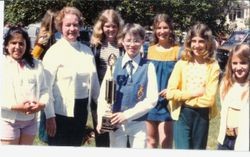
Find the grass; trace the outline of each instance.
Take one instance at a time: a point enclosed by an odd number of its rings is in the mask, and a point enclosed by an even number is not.
[[[217,140],[219,128],[220,118],[219,113],[214,119],[210,120],[210,124],[209,133],[208,137],[207,150],[216,150],[217,148]],[[85,147],[95,147],[95,143],[93,137],[91,140],[90,138],[90,143],[86,143],[82,146]],[[37,138],[36,138],[34,144],[36,145],[45,146],[48,145],[42,142]],[[87,123],[87,127],[88,126],[93,128],[92,122],[92,118],[90,115]],[[220,104],[217,98],[217,104],[219,104],[219,112],[220,110]]]

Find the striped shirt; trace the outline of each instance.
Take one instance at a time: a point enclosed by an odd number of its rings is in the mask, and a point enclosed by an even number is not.
[[[101,83],[103,79],[107,69],[108,60],[109,56],[113,53],[116,57],[119,57],[120,56],[120,52],[119,48],[114,45],[110,43],[106,43],[102,45],[100,50],[99,59],[98,57],[99,62],[95,63],[97,64],[97,69],[98,75],[100,82]],[[94,52],[94,53],[97,58],[97,52]]]

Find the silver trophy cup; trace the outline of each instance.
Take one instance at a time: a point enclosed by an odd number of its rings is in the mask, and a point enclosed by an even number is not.
[[[110,70],[110,73],[111,75],[109,79],[105,80],[106,82],[105,99],[108,105],[108,110],[105,111],[105,115],[102,118],[102,125],[101,130],[102,132],[106,132],[115,131],[116,130],[116,126],[112,125],[111,123],[112,107],[115,101],[116,94],[115,96],[116,90],[116,83],[114,79],[113,78],[113,68],[117,58],[116,57],[114,54],[111,54],[108,59],[108,63],[109,67],[108,70]]]

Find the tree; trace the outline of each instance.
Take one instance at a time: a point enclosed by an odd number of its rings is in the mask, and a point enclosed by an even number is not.
[[[14,24],[22,23],[26,25],[40,21],[47,9],[52,9],[59,10],[65,6],[69,5],[77,7],[82,12],[85,19],[85,24],[91,26],[93,25],[98,15],[103,9],[112,8],[118,10],[121,14],[125,22],[134,22],[139,23],[144,26],[148,26],[152,25],[153,17],[158,13],[165,13],[170,15],[173,19],[175,25],[175,29],[181,32],[186,31],[194,24],[198,21],[200,21],[206,24],[213,30],[214,34],[225,31],[226,27],[224,25],[227,11],[224,11],[229,8],[230,0],[5,0],[5,22],[10,22]]]

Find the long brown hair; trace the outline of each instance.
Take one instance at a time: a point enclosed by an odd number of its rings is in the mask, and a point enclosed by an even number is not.
[[[55,41],[54,33],[56,32],[55,23],[55,18],[58,12],[59,11],[55,11],[50,9],[48,10],[47,10],[43,17],[41,21],[40,29],[39,35],[42,30],[42,29],[46,29],[45,30],[47,33],[48,31],[51,36],[49,41],[48,43],[50,47]],[[36,43],[40,37],[38,34],[35,44]]]
[[[241,44],[237,45],[230,51],[228,59],[226,68],[225,73],[222,79],[221,90],[222,91],[221,95],[223,99],[227,93],[232,86],[234,82],[236,82],[233,72],[232,65],[232,57],[235,55],[239,57],[240,59],[241,60],[247,63],[248,63],[248,67],[250,68],[250,49],[248,45],[244,44]],[[246,78],[245,82],[250,82],[250,73],[248,73],[248,77]]]
[[[155,44],[159,42],[159,40],[156,35],[156,30],[160,22],[162,22],[162,21],[166,23],[168,26],[171,32],[170,33],[169,39],[168,39],[171,45],[174,45],[175,43],[175,38],[176,38],[175,36],[173,22],[171,18],[166,14],[157,14],[154,18],[153,26],[154,32],[154,39],[153,44]]]
[[[183,60],[192,61],[194,60],[194,55],[192,51],[191,44],[192,38],[197,36],[202,38],[205,40],[206,46],[206,50],[203,54],[203,56],[204,60],[208,63],[214,62],[215,61],[213,56],[214,54],[215,48],[216,48],[214,39],[212,33],[211,29],[206,25],[202,23],[197,23],[188,31],[184,45],[185,47],[184,54],[183,52],[182,58]]]

